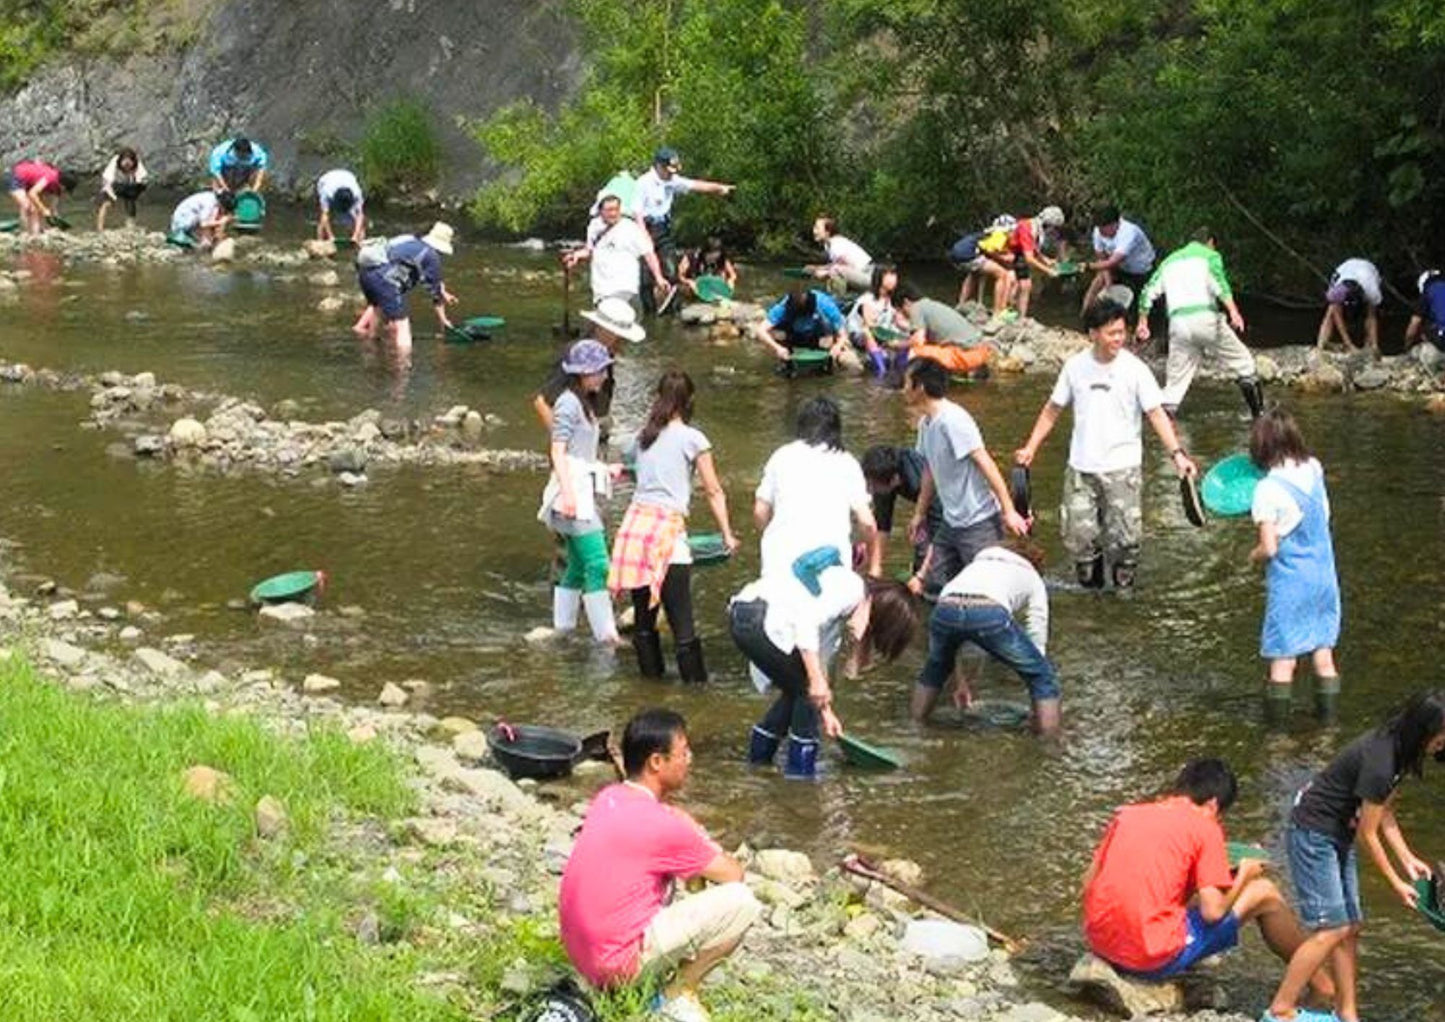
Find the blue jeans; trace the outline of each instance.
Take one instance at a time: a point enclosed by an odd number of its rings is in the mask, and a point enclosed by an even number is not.
[[[1324,834],[1291,824],[1287,834],[1287,854],[1302,924],[1309,930],[1333,929],[1361,922],[1363,917],[1359,895],[1358,858],[1354,841],[1341,842]]]
[[[992,656],[1017,672],[1026,683],[1033,701],[1059,699],[1061,695],[1054,667],[1015,620],[1007,608],[994,603],[960,604],[946,597],[939,601],[932,614],[929,627],[929,654],[918,683],[926,687],[941,690],[952,672],[960,647],[969,642],[975,643]]]

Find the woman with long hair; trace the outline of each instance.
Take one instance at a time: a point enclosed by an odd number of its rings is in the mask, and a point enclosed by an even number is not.
[[[1322,718],[1332,716],[1341,685],[1333,655],[1341,627],[1341,603],[1330,529],[1330,509],[1322,467],[1309,450],[1292,415],[1275,406],[1253,421],[1249,449],[1252,462],[1267,473],[1255,490],[1251,513],[1260,535],[1250,555],[1251,562],[1266,562],[1266,609],[1262,628],[1261,656],[1269,661],[1267,693],[1271,716],[1279,716],[1287,706],[1298,657],[1310,655],[1317,680],[1317,707]]]
[[[754,681],[760,690],[777,689],[776,699],[751,731],[748,758],[752,765],[771,764],[786,735],[785,777],[813,778],[821,736],[835,737],[843,732],[842,724],[833,708],[829,672],[847,632],[860,656],[895,660],[911,642],[920,617],[914,599],[902,583],[862,578],[839,562],[832,547],[816,562],[813,554],[804,555],[791,573],[766,575],[742,589],[729,604],[730,630],[735,643],[750,663]]]
[[[614,359],[605,346],[596,340],[586,339],[573,343],[561,365],[567,376],[567,387],[554,402],[549,449],[552,473],[543,495],[539,519],[564,538],[567,564],[553,592],[553,627],[559,632],[575,631],[580,612],[584,609],[592,632],[598,643],[614,644],[619,640],[610,595],[607,588],[608,561],[606,539],[599,503],[610,491],[610,467],[598,462],[599,426],[594,400]]]
[[[1445,691],[1437,690],[1414,694],[1381,725],[1350,743],[1296,795],[1287,835],[1288,860],[1302,921],[1311,934],[1295,951],[1262,1022],[1288,1022],[1296,1017],[1296,1006],[1310,977],[1329,964],[1336,987],[1334,1010],[1341,1022],[1359,1022],[1356,988],[1358,943],[1363,919],[1360,900],[1357,847],[1363,844],[1377,868],[1403,904],[1413,909],[1419,897],[1413,882],[1431,876],[1431,868],[1409,846],[1393,811],[1399,785],[1406,776],[1422,777],[1426,758],[1445,763]]]
[[[880,341],[874,331],[895,329],[896,312],[893,304],[894,294],[899,285],[899,275],[895,266],[875,263],[872,273],[869,289],[854,303],[847,316],[848,333],[853,344],[863,350],[868,361],[878,376],[884,375],[889,365],[888,350],[893,346],[887,341]]]
[[[642,676],[660,678],[665,670],[657,621],[659,605],[665,611],[674,639],[679,674],[684,682],[705,683],[707,676],[700,638],[696,636],[691,595],[691,556],[686,528],[694,471],[699,478],[710,509],[730,553],[740,545],[731,529],[725,494],[720,484],[709,439],[691,424],[695,389],[692,379],[682,370],[670,369],[661,376],[648,418],[631,447],[637,486],[614,543],[607,585],[612,592],[629,591],[636,619],[632,639]]]

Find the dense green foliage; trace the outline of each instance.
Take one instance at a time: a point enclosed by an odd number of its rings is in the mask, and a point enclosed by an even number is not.
[[[475,210],[485,221],[511,229],[576,227],[596,187],[619,168],[641,169],[661,141],[682,149],[690,173],[739,183],[732,203],[688,199],[682,219],[693,234],[714,226],[774,248],[803,237],[811,215],[828,208],[877,252],[937,254],[958,233],[1003,210],[1023,214],[1055,201],[1084,229],[1092,212],[1115,199],[1169,248],[1201,221],[1219,229],[1232,264],[1257,281],[1310,284],[1310,265],[1325,271],[1345,255],[1367,254],[1396,275],[1441,254],[1435,240],[1445,229],[1442,131],[1445,127],[1445,8],[1418,0],[1169,0],[670,0],[634,5],[572,0],[590,70],[578,98],[553,115],[528,105],[511,107],[478,128],[478,139],[507,174],[479,194]]]
[[[359,146],[360,169],[369,189],[378,195],[423,191],[436,185],[442,161],[442,148],[427,107],[413,100],[398,100],[373,111],[366,118]]]
[[[211,0],[6,0],[0,15],[0,91],[23,83],[36,67],[56,51],[67,50],[89,53],[128,54],[184,44],[192,39]]]

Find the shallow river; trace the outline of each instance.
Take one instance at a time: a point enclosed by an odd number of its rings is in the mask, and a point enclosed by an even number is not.
[[[1289,727],[1266,728],[1257,696],[1264,670],[1256,655],[1263,586],[1245,558],[1253,537],[1240,521],[1192,529],[1182,516],[1172,473],[1151,439],[1147,458],[1145,558],[1137,590],[1125,596],[1085,594],[1065,585],[1056,510],[1068,433],[1062,425],[1033,474],[1055,578],[1051,647],[1065,686],[1065,742],[1051,755],[1025,734],[938,726],[919,732],[906,721],[907,696],[923,650],[839,688],[841,714],[857,733],[900,750],[908,769],[889,775],[848,773],[831,759],[819,784],[789,783],[741,765],[746,732],[762,706],[724,632],[724,602],[758,567],[750,497],[768,453],[788,438],[793,409],[810,395],[828,391],[844,405],[849,447],[910,438],[899,395],[858,379],[778,381],[758,349],[708,344],[669,322],[626,353],[619,374],[619,432],[638,424],[651,382],[665,365],[683,364],[700,384],[697,423],[711,436],[745,550],[732,564],[696,573],[700,620],[714,681],[702,692],[638,681],[629,652],[613,661],[580,641],[528,647],[520,636],[550,618],[545,567],[552,543],[533,517],[543,477],[465,469],[374,470],[370,485],[351,492],[312,477],[216,476],[107,454],[116,435],[82,431],[85,396],[0,388],[0,535],[21,544],[12,565],[82,590],[97,571],[125,577],[111,600],[137,599],[167,612],[167,631],[195,633],[208,659],[223,667],[274,665],[296,680],[313,669],[341,678],[355,698],[372,699],[384,681],[426,677],[439,688],[434,710],[590,729],[620,723],[633,709],[659,702],[688,714],[698,755],[688,803],[724,840],[788,844],[829,863],[853,844],[922,862],[932,891],[1004,929],[1036,938],[1038,970],[1059,970],[1076,949],[1076,883],[1112,807],[1153,793],[1188,756],[1225,755],[1244,779],[1231,835],[1275,843],[1284,802],[1301,775],[1410,691],[1437,683],[1445,560],[1445,424],[1389,397],[1288,398],[1329,472],[1345,610],[1341,726],[1316,727],[1304,688]],[[118,269],[62,265],[35,253],[15,263],[33,272],[17,304],[0,308],[0,357],[56,369],[154,371],[160,379],[262,401],[299,400],[305,419],[344,418],[370,406],[390,415],[429,416],[460,402],[504,418],[488,437],[496,446],[543,447],[527,401],[559,345],[560,282],[498,275],[498,267],[550,270],[550,257],[470,245],[447,268],[463,314],[503,313],[510,325],[488,345],[444,346],[419,299],[414,367],[408,374],[349,334],[350,313],[322,315],[306,272],[187,265]],[[1445,1017],[1445,943],[1396,903],[1374,869],[1366,864],[1365,1006],[1373,1017]],[[334,579],[325,602],[365,608],[362,621],[322,621],[319,644],[259,629],[251,617],[224,608],[260,577],[295,567],[324,567]],[[1023,440],[1050,381],[1038,376],[969,386],[955,394],[979,420],[992,450],[1002,459]],[[1241,447],[1248,427],[1233,386],[1202,384],[1189,396],[1183,429],[1188,447],[1208,460]],[[1407,782],[1399,815],[1419,852],[1445,859],[1445,771],[1432,764],[1425,783]],[[1226,970],[1242,1009],[1256,1012],[1279,971],[1253,934]],[[1313,318],[1275,320],[1275,341],[1308,339]],[[1016,679],[988,674],[981,695],[1022,699]],[[778,287],[776,274],[745,270],[744,293]],[[695,528],[713,528],[699,499]],[[272,239],[302,226],[272,222]]]

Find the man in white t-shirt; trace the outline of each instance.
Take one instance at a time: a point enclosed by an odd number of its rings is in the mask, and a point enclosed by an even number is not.
[[[1074,405],[1074,422],[1061,509],[1061,526],[1065,547],[1074,559],[1079,583],[1089,588],[1103,588],[1106,555],[1112,562],[1114,586],[1122,589],[1134,583],[1142,537],[1142,419],[1146,416],[1181,476],[1197,476],[1198,468],[1183,450],[1162,404],[1160,387],[1147,366],[1124,348],[1128,333],[1125,307],[1103,298],[1089,307],[1084,318],[1092,346],[1067,359],[1025,445],[1015,453],[1018,464],[1029,466],[1066,406]]]
[[[869,291],[872,281],[873,257],[856,242],[837,233],[836,220],[830,216],[822,216],[815,220],[812,231],[814,239],[824,247],[828,260],[826,264],[809,267],[818,278],[837,282],[849,289],[860,292]]]
[[[1081,309],[1087,309],[1106,287],[1117,284],[1125,285],[1137,297],[1154,268],[1156,252],[1148,236],[1140,226],[1122,216],[1117,206],[1109,205],[1101,212],[1092,233],[1092,243],[1096,258],[1085,266],[1095,274],[1081,304]]]
[[[1357,318],[1362,320],[1365,346],[1371,355],[1377,358],[1380,354],[1378,331],[1378,310],[1383,300],[1379,270],[1373,263],[1363,258],[1352,258],[1344,261],[1333,272],[1325,295],[1327,306],[1318,330],[1317,347],[1324,350],[1337,330],[1348,351],[1358,350],[1350,330],[1349,320]]]
[[[563,257],[564,266],[569,270],[581,261],[591,260],[591,287],[594,306],[609,298],[619,298],[633,304],[637,302],[642,284],[640,261],[651,271],[653,280],[662,280],[662,274],[653,244],[646,231],[634,220],[623,216],[621,199],[614,195],[603,196],[599,206],[599,213],[588,226],[585,246],[566,253]]]
[[[676,268],[678,259],[672,232],[672,207],[677,196],[690,193],[728,196],[734,189],[734,184],[682,176],[680,157],[676,150],[664,146],[654,154],[652,167],[637,178],[629,213],[650,237],[657,252],[659,264],[665,272],[644,279],[643,298],[644,312],[665,311],[675,291]],[[655,304],[649,301],[653,284],[659,297]]]
[[[321,241],[334,241],[332,222],[333,216],[350,221],[352,230],[349,236],[354,244],[360,245],[365,238],[364,195],[356,176],[346,169],[335,169],[322,174],[317,182],[319,212],[317,239]]]

